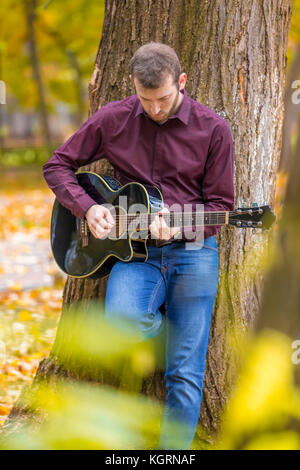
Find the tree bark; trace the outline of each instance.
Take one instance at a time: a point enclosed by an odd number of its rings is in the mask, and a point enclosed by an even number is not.
[[[244,201],[247,205],[255,201],[261,204],[274,202],[276,172],[278,168],[281,146],[287,43],[291,12],[291,0],[246,0],[242,2],[235,0],[158,0],[154,1],[120,0],[106,1],[106,10],[101,43],[97,54],[94,72],[89,85],[90,115],[110,100],[118,100],[134,93],[128,78],[128,66],[131,56],[138,47],[150,40],[164,42],[175,48],[188,77],[187,90],[191,97],[214,110],[227,120],[231,128],[235,145],[235,186],[236,208]],[[261,263],[261,257],[268,249],[270,233],[224,227],[218,234],[220,265],[220,280],[212,319],[204,389],[200,418],[201,427],[209,435],[218,430],[222,411],[238,375],[239,365],[239,335],[252,327],[260,309],[263,289],[264,272]],[[68,278],[63,293],[64,306],[55,344],[50,357],[41,362],[34,383],[55,378],[63,370],[57,363],[64,338],[64,317],[70,306],[79,301],[105,297],[106,279],[100,281],[73,279]],[[164,395],[162,373],[158,372],[144,384],[143,391],[162,399]],[[91,165],[88,169],[101,173],[108,173],[112,170],[106,160]],[[12,413],[12,417],[18,414],[17,405]],[[230,346],[227,340],[229,333],[231,338]],[[95,372],[94,379],[101,380]]]

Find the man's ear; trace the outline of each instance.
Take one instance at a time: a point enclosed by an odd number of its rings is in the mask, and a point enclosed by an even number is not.
[[[185,84],[186,84],[187,77],[186,73],[181,73],[179,79],[179,90],[183,90],[185,88]]]
[[[129,78],[132,82],[133,80],[132,75],[130,73]]]

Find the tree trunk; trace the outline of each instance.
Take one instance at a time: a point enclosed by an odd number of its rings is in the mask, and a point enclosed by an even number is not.
[[[235,144],[235,185],[236,207],[244,201],[247,205],[255,201],[260,204],[273,202],[276,174],[279,162],[281,144],[287,43],[291,11],[291,0],[247,0],[240,2],[233,0],[161,0],[140,2],[136,0],[106,1],[106,10],[102,37],[89,89],[90,115],[110,100],[118,100],[134,93],[128,78],[128,66],[131,56],[138,47],[150,40],[164,42],[174,47],[188,76],[187,89],[190,96],[219,113],[230,124]],[[239,367],[238,350],[240,333],[252,327],[259,310],[262,297],[264,273],[261,264],[261,257],[268,248],[270,235],[249,229],[241,230],[225,227],[218,234],[220,265],[220,280],[212,319],[203,398],[200,421],[207,433],[213,433],[218,429],[221,413],[238,374]],[[64,317],[70,305],[82,300],[87,302],[95,298],[105,298],[106,279],[100,281],[73,279],[68,278],[63,294],[64,306],[55,344],[50,357],[41,362],[34,383],[65,374],[57,363],[64,338]],[[162,373],[158,372],[144,384],[143,392],[164,398]],[[92,164],[88,169],[101,173],[111,173],[111,168],[106,160]],[[229,347],[226,338],[231,333],[232,342]],[[10,416],[16,416],[19,412],[16,406]],[[87,377],[84,372],[78,374]],[[95,370],[94,379],[98,376]]]

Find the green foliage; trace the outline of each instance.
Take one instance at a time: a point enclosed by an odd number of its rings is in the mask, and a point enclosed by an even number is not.
[[[1,168],[27,167],[35,166],[39,167],[46,163],[53,153],[55,149],[59,146],[57,145],[49,148],[44,146],[42,147],[15,148],[5,149],[0,151],[0,170]]]
[[[41,63],[42,77],[46,91],[46,100],[50,111],[54,111],[58,102],[63,101],[71,107],[76,105],[77,95],[77,75],[79,75],[85,90],[93,70],[94,63],[101,35],[101,31],[104,14],[104,0],[54,0],[50,1],[39,0],[34,24],[39,59]],[[7,85],[7,94],[16,97],[15,107],[38,108],[38,93],[36,84],[34,80],[29,50],[28,25],[27,15],[25,5],[29,2],[14,0],[4,0],[0,5],[1,29],[0,56],[0,79],[4,80]]]
[[[292,9],[292,13],[290,30],[289,35],[289,41],[287,55],[288,63],[288,67],[292,63],[297,47],[300,43],[300,0],[293,0]]]
[[[51,387],[41,387],[33,397],[32,406],[41,410],[43,414],[47,414],[47,419],[37,432],[29,425],[25,426],[21,431],[14,434],[4,445],[0,443],[0,448],[9,449],[71,450],[108,449],[137,449],[154,448],[158,438],[159,420],[161,413],[161,407],[152,400],[126,392],[120,392],[110,387],[97,387],[87,384],[71,383],[58,383],[55,388]]]
[[[293,7],[291,20],[290,37],[290,38],[298,43],[300,42],[300,1],[298,0],[293,0]]]

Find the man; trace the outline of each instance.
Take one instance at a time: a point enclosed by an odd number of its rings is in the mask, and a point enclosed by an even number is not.
[[[208,108],[190,98],[185,91],[186,74],[182,72],[179,60],[174,50],[165,44],[149,43],[139,48],[131,59],[130,78],[134,83],[136,94],[120,101],[109,103],[88,119],[79,130],[58,149],[43,169],[46,181],[61,203],[71,210],[74,215],[86,219],[94,237],[105,238],[114,227],[114,220],[108,209],[98,204],[78,186],[74,173],[79,167],[106,157],[114,167],[114,176],[123,184],[133,181],[157,186],[162,193],[165,205],[164,212],[173,204],[194,207],[202,203],[205,211],[217,211],[232,210],[234,205],[233,172],[233,144],[230,129],[225,120]],[[194,227],[185,227],[182,231],[175,227],[169,228],[161,217],[156,217],[150,228],[152,238],[147,244],[149,259],[145,262],[134,259],[129,263],[117,261],[113,267],[108,280],[105,302],[106,317],[111,324],[132,325],[142,338],[156,337],[165,327],[166,354],[165,373],[166,402],[159,449],[189,449],[195,433],[200,411],[211,315],[218,286],[218,251],[215,236],[221,226],[206,226],[203,233],[193,231]],[[203,246],[196,245],[200,235],[204,235]],[[173,426],[173,420],[182,424],[180,428]],[[163,303],[165,307],[165,315],[159,309]]]

